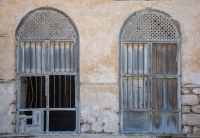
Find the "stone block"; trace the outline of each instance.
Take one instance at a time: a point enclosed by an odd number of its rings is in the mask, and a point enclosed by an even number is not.
[[[117,100],[119,99],[118,94],[118,87],[115,85],[91,85],[87,84],[89,85],[81,85],[81,123],[84,124],[91,124],[91,130],[92,132],[103,133],[118,133],[119,131],[119,127],[118,122],[119,124],[118,105],[119,101]]]
[[[182,111],[181,109],[182,113],[190,113],[190,106],[182,106]]]
[[[195,126],[193,129],[193,134],[200,134],[200,128]]]
[[[98,122],[96,122],[92,124],[92,128],[91,126],[93,132],[102,132],[102,125]]]
[[[200,95],[198,98],[200,104]]]
[[[200,113],[200,105],[194,105],[196,106],[192,106],[191,109],[193,113]]]
[[[182,130],[183,135],[184,134],[188,134],[192,133],[192,130],[190,126],[184,126]]]
[[[190,93],[190,89],[188,88],[182,88],[181,91],[183,94],[189,94]]]
[[[81,125],[81,132],[84,132],[82,133],[87,132],[91,131],[91,125],[89,124],[85,124]]]
[[[192,92],[195,94],[200,94],[200,88],[194,88]]]
[[[182,105],[195,105],[199,103],[198,98],[198,96],[196,95],[182,95],[181,97],[181,101]]]
[[[200,127],[200,114],[182,114],[182,125],[199,125]]]

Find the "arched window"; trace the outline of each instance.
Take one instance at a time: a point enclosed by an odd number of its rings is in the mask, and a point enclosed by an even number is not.
[[[23,18],[19,24],[16,32],[17,42],[17,133],[28,133],[32,132],[37,133],[53,131],[59,131],[78,132],[79,128],[78,114],[79,110],[79,39],[78,32],[74,23],[66,14],[56,9],[47,7],[37,9],[30,12]]]
[[[120,97],[121,119],[121,133],[164,133],[168,134],[171,133],[175,134],[180,132],[181,128],[180,113],[181,108],[180,103],[180,56],[181,34],[177,22],[169,15],[156,9],[146,9],[134,13],[127,19],[121,29],[120,36],[120,43],[119,50],[120,58],[119,65],[120,85]]]

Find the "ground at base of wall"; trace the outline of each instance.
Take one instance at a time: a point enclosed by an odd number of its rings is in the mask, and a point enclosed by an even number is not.
[[[22,135],[12,134],[4,135],[0,134],[0,138],[200,138],[200,134],[199,136],[195,135],[167,135],[163,136],[157,135],[105,135],[93,134],[89,135],[85,134],[81,135],[54,135],[56,134],[52,135]]]

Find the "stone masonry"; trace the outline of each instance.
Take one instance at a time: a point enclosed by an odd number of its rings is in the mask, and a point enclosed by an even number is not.
[[[182,132],[184,134],[189,134],[200,135],[200,102],[200,95],[199,90],[200,88],[183,88],[182,91],[181,104],[182,102],[182,123],[183,127]]]

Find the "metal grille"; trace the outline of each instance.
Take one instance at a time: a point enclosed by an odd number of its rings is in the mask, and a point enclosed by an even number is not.
[[[51,41],[50,44],[45,44],[45,42],[30,41],[23,41],[20,43],[19,56],[20,63],[19,68],[19,72],[22,73],[36,73],[55,72],[74,72],[74,42],[71,42]],[[48,59],[49,61],[49,66],[48,63]]]
[[[177,31],[174,25],[170,19],[170,18],[159,13],[151,12],[147,12],[149,13],[141,13],[134,16],[129,20],[125,27],[123,34],[123,40],[125,41],[132,40],[145,41],[143,40],[152,41],[174,41],[178,39],[177,35],[178,37]]]
[[[147,77],[124,77],[123,88],[123,107],[125,110],[128,109],[144,109],[148,108],[148,100],[147,83]]]
[[[45,77],[43,76],[39,76],[41,77],[21,77],[21,100],[20,104],[21,108],[45,108],[46,106],[46,99],[45,88],[46,86],[45,81]]]
[[[130,44],[124,43],[124,48],[123,46],[124,54],[124,60],[123,64],[124,69],[124,73],[129,74],[147,74],[147,68],[148,70],[147,61],[148,60],[147,57],[148,57],[147,50],[147,44],[140,43],[128,43]]]
[[[49,92],[50,92],[49,95],[50,96],[49,98],[51,102],[50,103],[50,108],[75,108],[75,89],[74,80],[74,76],[70,76],[52,75],[50,76],[49,87],[50,85]]]
[[[40,10],[30,14],[28,19],[22,24],[19,30],[19,37],[22,39],[48,39],[52,38],[59,39],[74,39],[75,37],[75,32],[73,27],[68,18],[64,15],[56,11],[48,10]]]
[[[74,72],[74,51],[73,42],[51,42],[50,45],[50,72]]]
[[[46,57],[45,53],[47,53],[44,42],[24,42],[22,41],[20,45],[20,49],[19,53],[20,53],[19,57],[20,63],[19,69],[20,73],[44,73],[46,71],[45,68],[46,61]]]

